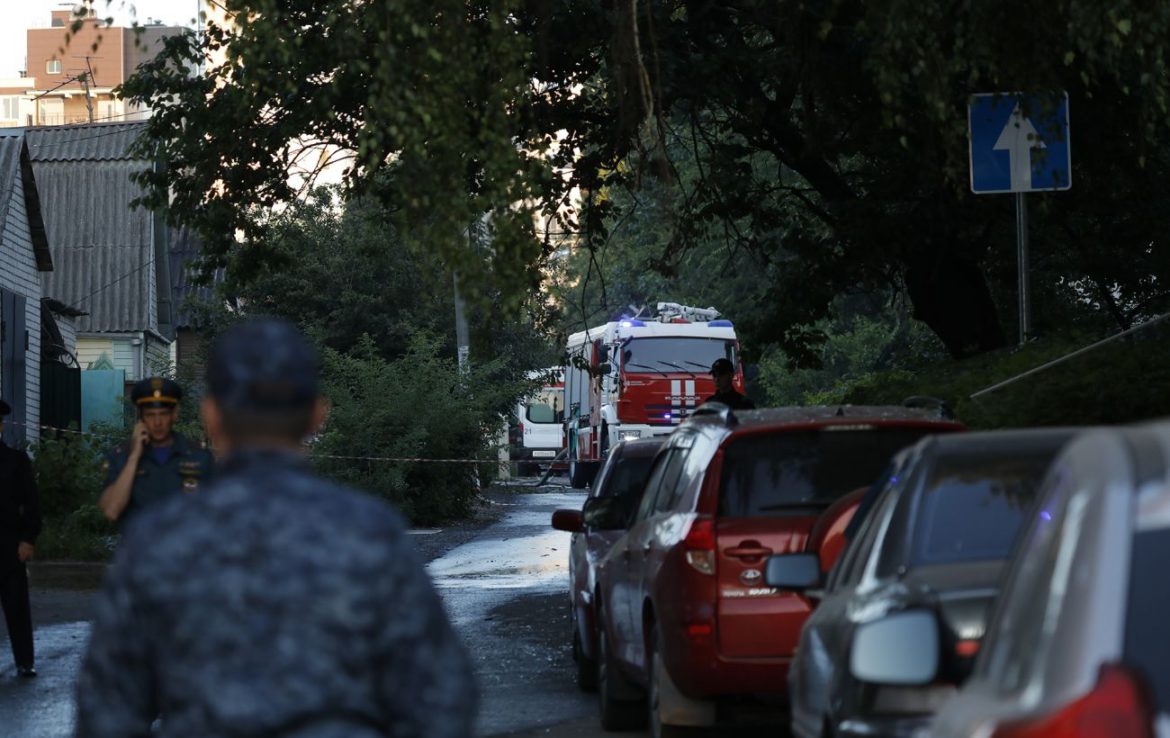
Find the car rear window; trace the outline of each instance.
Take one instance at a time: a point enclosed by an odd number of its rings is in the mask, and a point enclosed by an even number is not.
[[[1147,689],[1157,711],[1164,714],[1170,706],[1170,639],[1166,635],[1166,624],[1170,617],[1170,590],[1164,577],[1167,564],[1170,560],[1170,529],[1156,529],[1137,532],[1133,539],[1124,644],[1124,662],[1138,670],[1145,679]]]
[[[624,457],[618,460],[611,472],[602,491],[601,496],[610,497],[633,497],[640,496],[646,483],[654,459],[653,455],[643,457]]]
[[[1014,455],[1010,458],[979,456],[939,459],[925,483],[914,525],[912,563],[918,566],[994,560],[1007,558],[1025,518],[1032,506],[1038,486],[1054,452]]]
[[[931,430],[926,427],[861,425],[749,435],[733,440],[725,447],[718,514],[729,517],[768,516],[816,513],[851,491],[871,485],[881,474],[896,452],[920,439]]]

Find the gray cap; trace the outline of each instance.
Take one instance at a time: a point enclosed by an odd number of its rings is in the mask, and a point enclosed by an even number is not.
[[[289,321],[273,318],[256,318],[233,326],[220,335],[212,346],[207,373],[208,390],[225,410],[279,410],[305,406],[318,397],[320,365],[317,353],[302,333]]]

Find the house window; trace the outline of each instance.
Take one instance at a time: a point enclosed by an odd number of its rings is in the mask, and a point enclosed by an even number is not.
[[[98,101],[97,108],[98,120],[102,121],[106,121],[118,119],[122,117],[121,112],[117,101]]]
[[[16,121],[20,120],[20,97],[16,96],[4,96],[0,98],[0,120],[9,121]]]
[[[61,74],[61,61],[56,59],[47,60],[46,67],[46,74]]]
[[[64,100],[59,98],[43,98],[38,101],[38,125],[60,125],[65,123],[64,116]]]

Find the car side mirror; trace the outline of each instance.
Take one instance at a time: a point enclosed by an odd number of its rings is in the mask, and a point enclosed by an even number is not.
[[[598,497],[587,499],[582,510],[583,522],[586,527],[601,530],[619,530],[627,528],[628,511],[622,499],[617,497]]]
[[[787,590],[802,591],[819,587],[822,583],[822,574],[819,556],[813,553],[795,553],[789,554],[774,555],[768,558],[765,574],[765,583],[770,587]]]
[[[850,667],[851,674],[860,681],[887,686],[921,686],[934,681],[940,666],[940,630],[936,616],[928,610],[911,610],[894,614],[860,625],[855,632],[851,650]]]
[[[566,509],[557,509],[552,516],[552,528],[566,532],[577,533],[584,532],[585,528],[581,511]]]

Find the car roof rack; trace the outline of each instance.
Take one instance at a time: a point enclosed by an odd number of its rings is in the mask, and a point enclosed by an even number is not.
[[[732,408],[725,404],[718,402],[707,402],[694,409],[689,416],[690,418],[713,416],[718,417],[726,427],[734,427],[738,425],[739,421]]]
[[[942,418],[950,420],[955,418],[954,412],[948,403],[942,399],[926,395],[914,395],[904,399],[902,405],[907,408],[928,409],[936,410]]]

